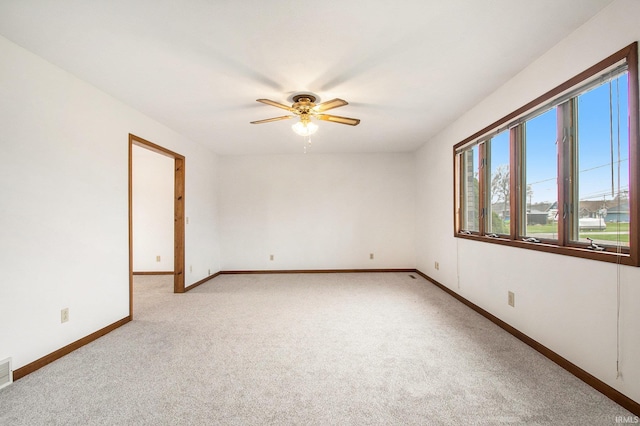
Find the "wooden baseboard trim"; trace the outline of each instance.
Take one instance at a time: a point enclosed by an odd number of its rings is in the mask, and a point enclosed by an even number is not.
[[[41,358],[33,362],[13,371],[13,379],[17,380],[39,369],[52,362],[57,360],[83,346],[103,336],[132,320],[130,316],[124,318],[82,338]]]
[[[416,269],[409,269],[402,268],[398,269],[315,269],[293,270],[234,270],[220,271],[220,274],[230,274],[228,275],[237,274],[309,274],[332,273],[377,273],[400,272],[416,272]]]
[[[133,275],[174,275],[174,271],[139,271],[137,272],[133,272]]]
[[[415,270],[415,272],[459,301],[494,323],[566,370],[587,384],[634,414],[640,416],[640,404],[584,370],[545,346],[520,331],[487,311],[476,305],[460,295],[419,270]]]
[[[218,272],[205,278],[197,282],[190,285],[185,288],[185,292],[187,292],[198,286],[207,282],[215,278],[221,274],[221,272]]]

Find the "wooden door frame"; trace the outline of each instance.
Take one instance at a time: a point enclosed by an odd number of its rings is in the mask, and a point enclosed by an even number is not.
[[[174,272],[174,293],[185,293],[184,271],[185,257],[185,179],[185,157],[133,134],[129,134],[128,194],[129,236],[129,311],[133,319],[133,146],[135,145],[174,159]]]

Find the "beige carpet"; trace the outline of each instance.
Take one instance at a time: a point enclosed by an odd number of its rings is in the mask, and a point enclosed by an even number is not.
[[[134,321],[0,391],[0,425],[264,425],[406,425],[513,424],[576,425],[615,424],[615,417],[632,415],[627,411],[423,279],[406,273],[223,275],[183,295],[171,294],[171,277],[137,276]]]

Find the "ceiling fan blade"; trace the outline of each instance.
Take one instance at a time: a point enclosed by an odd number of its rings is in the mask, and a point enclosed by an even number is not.
[[[338,98],[332,100],[321,103],[314,107],[313,110],[317,112],[323,112],[328,110],[331,109],[343,106],[348,105],[348,102]]]
[[[267,119],[249,122],[252,124],[259,124],[266,123],[270,122],[283,120],[293,118],[295,118],[295,116],[291,115],[287,116],[283,116]]]
[[[262,103],[280,108],[290,111],[294,111],[295,110],[291,107],[274,101],[266,99],[257,99],[257,101]]]
[[[332,115],[324,114],[317,114],[313,116],[320,120],[328,121],[343,124],[354,126],[358,125],[361,121],[359,119],[344,117]]]

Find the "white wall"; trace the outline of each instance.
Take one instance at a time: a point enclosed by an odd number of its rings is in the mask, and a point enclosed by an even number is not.
[[[0,140],[4,163],[0,170],[0,258],[3,274],[0,284],[0,359],[13,356],[14,368],[18,368],[129,315],[128,251],[128,134],[132,133],[186,156],[186,213],[191,219],[186,232],[186,258],[194,272],[185,274],[187,285],[205,277],[210,267],[214,272],[220,268],[216,218],[216,156],[210,152],[5,39],[0,37]],[[70,322],[60,324],[60,309],[69,307]]]
[[[532,64],[494,93],[426,144],[417,154],[417,267],[425,273],[500,318],[636,401],[640,401],[640,335],[637,328],[640,323],[640,268],[620,266],[621,316],[620,362],[622,377],[616,379],[617,266],[607,263],[453,238],[453,145],[622,48],[640,39],[640,2],[632,0],[616,1]],[[507,306],[507,293],[510,289],[516,293],[516,307]],[[436,259],[440,265],[439,271],[433,267]],[[435,210],[434,205],[444,207]]]
[[[133,269],[136,272],[174,271],[174,159],[139,146],[134,145],[132,150],[133,158],[133,180],[132,184],[133,198]],[[160,261],[156,260],[160,255]]]
[[[334,155],[301,154],[299,155],[220,157],[220,222],[223,257],[223,270],[396,268],[415,268],[414,251],[415,178],[412,154],[368,154]],[[369,253],[374,253],[374,260],[369,259]],[[275,256],[273,261],[268,260],[271,253]]]

